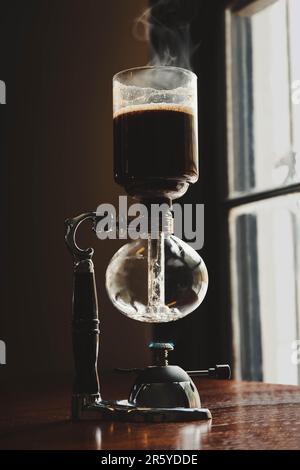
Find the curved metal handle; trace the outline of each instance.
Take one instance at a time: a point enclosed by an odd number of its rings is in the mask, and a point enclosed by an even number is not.
[[[66,229],[65,240],[67,246],[74,259],[74,263],[78,262],[82,260],[86,260],[91,259],[94,253],[94,249],[90,247],[85,249],[81,249],[77,244],[75,239],[77,230],[83,221],[88,220],[92,220],[95,225],[96,218],[96,212],[87,212],[73,218],[66,219],[65,222]]]

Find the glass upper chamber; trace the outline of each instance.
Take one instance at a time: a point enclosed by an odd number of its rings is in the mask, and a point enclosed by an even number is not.
[[[138,199],[153,198],[175,199],[180,197],[187,191],[189,184],[196,182],[198,178],[197,103],[197,76],[192,72],[178,67],[142,67],[121,72],[114,76],[113,83],[113,97],[114,109],[113,118],[114,140],[114,176],[117,183],[124,187],[128,194]]]

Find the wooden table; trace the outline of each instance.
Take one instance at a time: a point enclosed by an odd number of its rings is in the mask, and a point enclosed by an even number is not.
[[[0,449],[7,449],[133,449],[160,450],[232,449],[300,449],[300,387],[268,384],[230,381],[197,381],[204,407],[208,407],[213,415],[212,421],[206,422],[159,424],[93,422],[72,423],[69,419],[69,408],[70,392],[69,385],[57,380],[52,384],[35,381],[32,387],[22,387],[22,382],[13,389],[1,390],[0,411]],[[103,398],[119,398],[125,395],[129,385],[123,376],[106,379],[103,384]]]

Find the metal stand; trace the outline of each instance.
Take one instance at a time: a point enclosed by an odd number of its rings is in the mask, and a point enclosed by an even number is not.
[[[162,422],[204,420],[211,419],[211,412],[207,409],[199,407],[195,408],[175,407],[170,408],[154,407],[148,408],[135,405],[127,400],[115,401],[105,401],[101,399],[97,367],[99,338],[99,327],[98,308],[94,268],[92,257],[94,252],[93,248],[81,249],[76,242],[76,232],[80,224],[86,220],[91,220],[95,231],[98,218],[95,212],[89,212],[65,221],[66,227],[65,239],[67,246],[73,257],[74,265],[73,304],[72,332],[75,373],[73,387],[71,413],[73,420],[90,419],[132,421]],[[229,366],[216,366],[216,369],[210,369],[206,371],[192,371],[189,375],[208,376],[214,376],[213,370],[219,370],[219,376],[215,373],[216,378],[228,378],[228,372]],[[199,396],[196,389],[195,393]]]

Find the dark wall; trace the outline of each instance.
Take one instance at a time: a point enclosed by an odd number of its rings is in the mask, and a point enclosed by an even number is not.
[[[64,219],[88,210],[95,210],[98,204],[105,202],[117,204],[118,196],[123,191],[113,183],[112,164],[112,107],[111,82],[113,74],[122,69],[148,63],[148,45],[134,39],[132,33],[133,20],[146,8],[147,0],[0,0],[0,78],[7,84],[7,104],[0,106],[1,207],[2,287],[1,295],[0,338],[7,343],[7,365],[0,367],[0,378],[48,374],[69,373],[72,368],[70,319],[71,315],[72,261],[64,245]],[[200,179],[181,200],[182,203],[205,203],[205,245],[201,253],[208,267],[210,282],[207,296],[200,308],[185,319],[155,328],[155,338],[176,341],[176,351],[170,359],[189,369],[208,366],[230,360],[230,313],[225,301],[228,288],[227,252],[225,246],[221,186],[225,181],[225,146],[224,7],[226,1],[188,0],[189,7],[196,7],[191,26],[192,39],[196,47],[191,63],[199,78],[199,127]],[[100,368],[140,366],[150,361],[146,346],[152,335],[151,327],[125,318],[111,306],[105,291],[104,276],[109,259],[122,244],[117,241],[98,241],[87,227],[81,234],[82,244],[94,246],[101,323]],[[179,0],[185,16],[187,2]]]
[[[72,366],[70,325],[71,311],[72,262],[64,244],[64,219],[87,210],[94,210],[102,202],[116,203],[121,190],[113,183],[112,162],[112,109],[111,82],[113,74],[122,69],[146,64],[148,60],[147,44],[135,41],[132,34],[133,19],[145,8],[146,0],[25,0],[0,0],[0,79],[7,83],[7,105],[0,106],[1,128],[1,199],[2,275],[0,338],[7,344],[7,365],[0,368],[0,378],[37,374],[49,374],[69,372]],[[107,264],[120,243],[107,241],[99,242],[87,228],[86,235],[82,236],[83,243],[89,243],[96,248],[95,261],[101,319],[101,352],[100,367],[109,368],[116,366],[140,366],[148,361],[146,346],[151,328],[125,318],[112,307],[105,292],[104,275]]]

